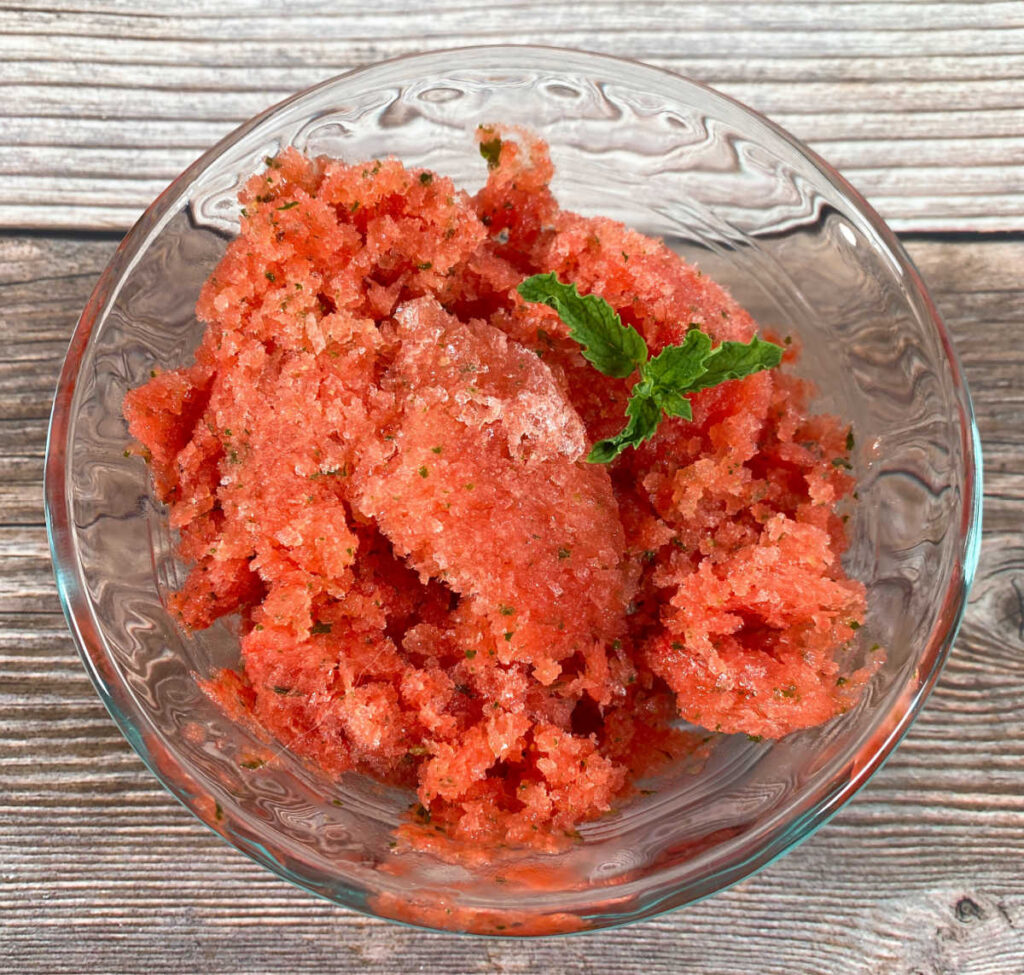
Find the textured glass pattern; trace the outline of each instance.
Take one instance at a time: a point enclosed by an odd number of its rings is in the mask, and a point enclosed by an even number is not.
[[[136,749],[173,794],[236,847],[298,884],[350,907],[409,920],[427,916],[403,905],[451,903],[453,914],[427,920],[462,930],[493,930],[493,909],[519,920],[508,934],[564,925],[550,915],[576,915],[576,926],[599,927],[645,917],[714,892],[771,860],[828,818],[881,763],[923,702],[953,641],[976,560],[979,533],[980,461],[968,395],[946,333],[911,263],[881,221],[837,174],[775,126],[723,96],[664,72],[612,58],[551,49],[504,47],[418,55],[355,72],[297,96],[239,129],[192,166],[152,205],[121,246],[82,316],[57,390],[47,461],[47,511],[61,595],[82,656],[106,704]],[[485,172],[471,136],[478,122],[526,124],[549,141],[558,173],[554,187],[563,207],[617,218],[664,239],[730,289],[764,326],[795,335],[805,349],[799,369],[821,387],[819,407],[854,421],[859,501],[851,511],[848,571],[869,587],[869,616],[857,657],[879,642],[889,659],[854,710],[827,725],[774,743],[719,737],[705,762],[678,768],[645,785],[652,791],[584,829],[580,845],[542,861],[551,887],[530,889],[419,855],[395,855],[388,841],[411,797],[353,775],[338,784],[324,780],[284,752],[262,768],[245,767],[260,742],[229,720],[199,692],[195,678],[238,659],[230,624],[189,636],[177,628],[165,610],[165,594],[183,579],[164,509],[155,501],[143,463],[124,454],[129,439],[120,409],[125,389],[144,383],[152,368],[187,364],[201,331],[192,311],[200,287],[237,227],[237,190],[264,158],[286,145],[356,160],[392,153],[407,164],[434,168],[473,189]]]

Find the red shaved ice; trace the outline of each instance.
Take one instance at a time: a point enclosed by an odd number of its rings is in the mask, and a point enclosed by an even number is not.
[[[865,616],[865,592],[841,567],[847,537],[837,506],[852,492],[847,425],[809,410],[810,387],[782,369],[727,382],[692,395],[693,420],[666,416],[652,439],[604,466],[585,460],[594,442],[620,430],[632,381],[598,375],[554,310],[522,301],[515,288],[528,275],[551,272],[606,301],[644,336],[652,355],[682,340],[694,322],[717,341],[749,341],[757,324],[724,290],[659,242],[612,221],[561,211],[548,186],[554,171],[545,144],[521,130],[490,127],[477,134],[491,166],[485,186],[471,197],[442,176],[388,159],[352,164],[286,149],[243,189],[241,231],[203,288],[196,311],[207,327],[193,365],[158,375],[125,397],[124,413],[177,531],[189,575],[169,604],[184,626],[198,630],[231,613],[241,621],[239,669],[211,676],[205,687],[225,708],[331,776],[353,769],[417,791],[417,813],[405,840],[428,849],[436,833],[479,843],[549,844],[629,795],[635,781],[695,747],[684,721],[708,730],[773,738],[829,720],[854,702],[870,671],[846,673],[841,658]]]

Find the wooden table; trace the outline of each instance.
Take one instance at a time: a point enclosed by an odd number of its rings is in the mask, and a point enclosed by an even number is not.
[[[0,6],[0,329],[5,347],[0,370],[0,970],[16,972],[470,972],[819,973],[1024,973],[1024,332],[1024,2],[807,2],[449,2],[291,3],[282,22],[261,2],[20,0]],[[43,524],[41,484],[46,424],[55,378],[76,317],[121,234],[171,177],[236,123],[293,91],[349,67],[406,52],[501,39],[577,46],[637,57],[705,80],[772,116],[837,164],[902,233],[954,335],[972,387],[986,453],[985,533],[980,572],[957,647],[926,710],[889,764],[832,823],[773,867],[708,902],[632,928],[572,939],[524,943],[431,935],[364,918],[293,890],[227,847],[167,797],[116,730],[85,677],[57,603]]]

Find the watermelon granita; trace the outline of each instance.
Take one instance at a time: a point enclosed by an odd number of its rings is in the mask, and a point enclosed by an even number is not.
[[[766,369],[699,390],[648,434],[604,464],[587,461],[592,445],[619,432],[638,379],[598,374],[556,308],[523,298],[518,287],[530,275],[551,274],[606,303],[654,356],[700,329],[718,347],[752,341],[756,323],[724,290],[659,242],[610,220],[561,211],[549,189],[552,167],[546,145],[522,130],[494,127],[477,133],[489,170],[485,186],[472,197],[441,175],[386,159],[353,165],[285,150],[241,192],[241,230],[202,290],[196,312],[207,327],[192,366],[156,375],[126,397],[123,410],[177,532],[189,576],[169,604],[185,628],[200,629],[231,613],[240,621],[239,669],[210,676],[203,686],[224,708],[332,777],[351,770],[416,790],[415,821],[475,845],[552,843],[610,809],[643,776],[694,747],[686,726],[773,739],[837,716],[855,701],[872,668],[843,673],[839,661],[865,616],[865,593],[839,563],[847,540],[838,506],[851,491],[849,426],[808,411],[809,386],[785,371]]]

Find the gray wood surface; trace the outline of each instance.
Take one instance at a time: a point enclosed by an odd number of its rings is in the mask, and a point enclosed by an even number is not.
[[[1024,350],[1024,2],[876,2],[516,2],[293,2],[284,21],[263,1],[144,3],[140,0],[19,0],[0,4],[0,888],[0,972],[435,973],[644,973],[648,975],[1022,975],[1024,971]],[[761,874],[701,905],[622,931],[530,943],[431,935],[356,916],[289,887],[223,844],[167,796],[114,728],[80,665],[57,602],[43,525],[41,484],[47,417],[57,373],[76,317],[123,230],[177,172],[239,121],[299,88],[354,65],[416,50],[507,39],[577,46],[632,56],[691,74],[765,111],[835,162],[909,240],[910,248],[953,332],[974,394],[986,456],[985,532],[980,571],[960,638],[932,700],[890,762],[826,828]]]
[[[581,0],[572,3],[379,0],[374,3],[293,0],[284,18],[262,0],[210,4],[207,0],[20,0],[0,7],[0,227],[125,228],[177,173],[236,124],[300,89],[351,67],[415,51],[503,41],[573,46],[642,59],[704,81],[766,113],[810,144],[839,168],[899,230],[1014,230],[1024,224],[1024,2],[857,1],[840,3],[732,0],[694,2]]]

